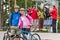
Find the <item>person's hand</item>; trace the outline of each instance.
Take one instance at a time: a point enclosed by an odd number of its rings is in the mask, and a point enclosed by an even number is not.
[[[27,16],[28,16],[27,12],[26,15]]]
[[[16,27],[19,29],[19,26]]]
[[[33,26],[33,24],[30,24],[30,26]]]

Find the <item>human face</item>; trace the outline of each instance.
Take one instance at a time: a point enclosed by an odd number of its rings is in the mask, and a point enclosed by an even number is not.
[[[37,8],[35,7],[34,5],[33,9]]]
[[[15,8],[15,12],[18,12],[18,8]]]
[[[25,11],[24,10],[20,10],[21,15],[24,15]]]

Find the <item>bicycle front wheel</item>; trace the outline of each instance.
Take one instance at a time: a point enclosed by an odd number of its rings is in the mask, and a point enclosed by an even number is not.
[[[24,40],[24,38],[22,37],[17,37],[19,38],[15,37],[14,36],[13,40]]]
[[[19,37],[19,40],[24,40],[24,38],[23,37]]]
[[[31,37],[31,40],[41,40],[40,36],[39,35],[35,33],[35,35],[34,33]]]
[[[5,37],[4,35],[3,40],[10,40],[10,38],[6,36]]]

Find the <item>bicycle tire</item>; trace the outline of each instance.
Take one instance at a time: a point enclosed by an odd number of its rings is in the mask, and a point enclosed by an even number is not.
[[[22,37],[18,37],[18,39],[19,40],[24,40],[24,38]],[[17,40],[14,38],[17,38],[17,37],[13,37],[13,40]]]
[[[23,37],[19,37],[19,40],[23,39],[21,40],[25,40],[24,39]],[[21,38],[21,39],[20,39],[20,38]]]
[[[3,40],[7,40],[7,39],[4,35]]]
[[[33,32],[38,28],[35,26],[33,28],[32,26],[30,30]]]
[[[3,40],[10,40],[10,38],[6,36],[5,37],[4,35]]]
[[[41,37],[38,34],[35,33],[35,34],[32,34],[32,36],[31,36],[31,40],[41,40]],[[35,38],[33,39],[34,36]],[[37,37],[39,37],[37,38]],[[35,37],[36,36],[36,37]]]

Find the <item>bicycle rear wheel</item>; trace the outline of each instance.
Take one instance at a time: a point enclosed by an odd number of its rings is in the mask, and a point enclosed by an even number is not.
[[[31,37],[31,40],[41,40],[40,36],[39,35],[35,33],[35,35],[34,33]]]
[[[32,26],[30,30],[34,32],[37,28],[37,26],[33,26],[33,28]]]

